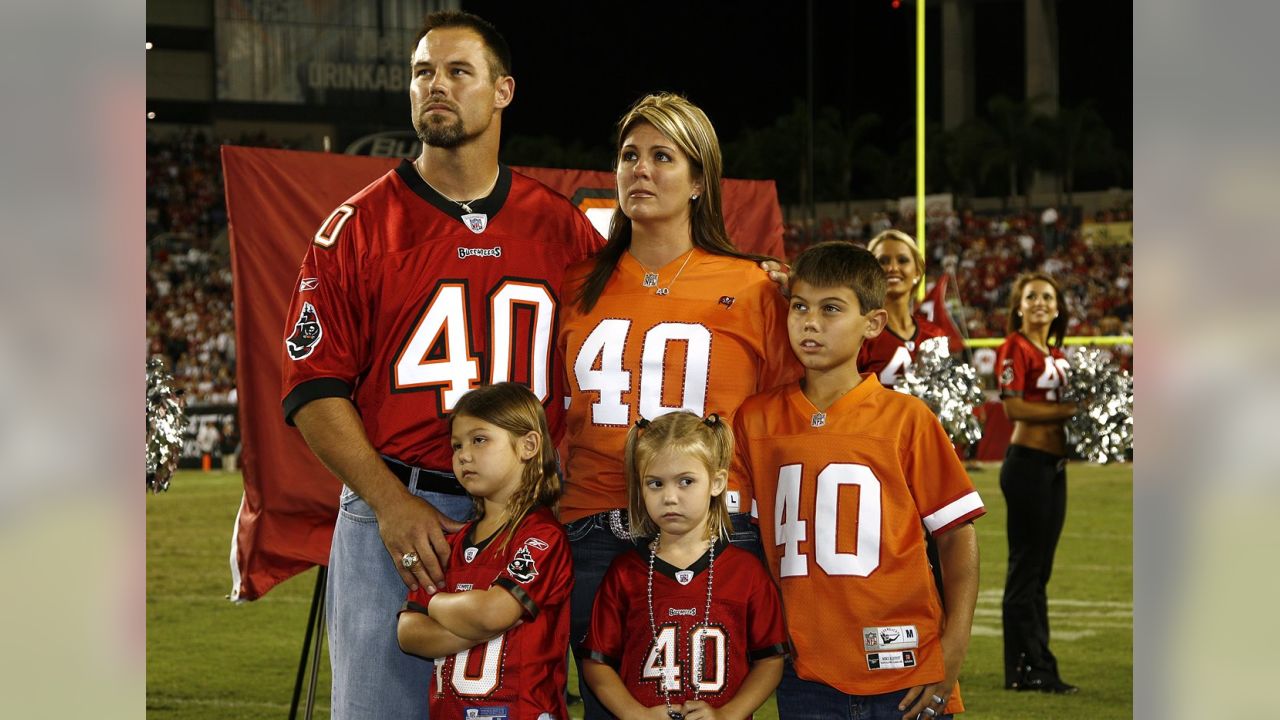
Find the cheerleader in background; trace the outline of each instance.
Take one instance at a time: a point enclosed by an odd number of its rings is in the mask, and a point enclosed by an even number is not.
[[[1066,511],[1066,445],[1064,425],[1077,411],[1076,404],[1062,401],[1060,393],[1066,384],[1067,363],[1061,349],[1068,321],[1058,282],[1044,273],[1030,273],[1018,276],[1011,291],[1007,338],[997,353],[999,384],[1006,414],[1013,423],[1013,433],[1000,474],[1000,486],[1007,503],[1008,568],[1002,608],[1006,689],[1071,694],[1079,689],[1061,680],[1056,659],[1050,650],[1046,590]]]

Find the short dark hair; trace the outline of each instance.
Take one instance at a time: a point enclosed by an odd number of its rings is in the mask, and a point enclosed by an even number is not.
[[[845,241],[836,240],[818,243],[804,250],[792,263],[789,283],[793,287],[799,280],[818,287],[848,287],[855,293],[862,313],[883,308],[886,289],[885,273],[875,256],[866,249]]]
[[[456,10],[431,12],[426,18],[423,27],[415,39],[414,48],[431,30],[449,28],[462,28],[471,30],[479,36],[488,51],[491,79],[495,81],[500,77],[512,75],[512,59],[509,45],[499,31],[489,22],[473,14]]]

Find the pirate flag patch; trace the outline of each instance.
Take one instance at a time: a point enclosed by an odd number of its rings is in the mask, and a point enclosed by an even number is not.
[[[522,584],[527,584],[533,580],[538,574],[534,561],[529,551],[528,545],[523,545],[516,553],[514,557],[507,567],[507,570],[513,578]]]
[[[314,306],[308,302],[304,302],[299,318],[295,324],[293,332],[286,342],[288,354],[292,360],[297,361],[309,356],[322,337],[323,331]]]

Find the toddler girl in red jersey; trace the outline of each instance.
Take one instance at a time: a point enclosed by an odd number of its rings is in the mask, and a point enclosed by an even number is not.
[[[429,704],[431,717],[443,720],[480,717],[490,720],[565,720],[568,716],[565,706],[566,669],[564,660],[569,634],[568,602],[573,580],[569,543],[553,509],[561,488],[555,453],[542,407],[530,390],[516,383],[501,383],[471,390],[458,401],[449,417],[454,473],[476,503],[476,520],[463,527],[451,540],[452,550],[445,578],[447,591],[430,594],[420,589],[411,592],[398,620],[398,641],[405,652],[437,659],[435,681]]]
[[[595,599],[589,632],[578,648],[586,681],[603,704],[617,717],[698,720],[747,717],[770,697],[780,678],[787,642],[780,600],[775,586],[757,557],[726,542],[729,517],[724,497],[733,450],[733,430],[715,414],[706,419],[681,411],[638,422],[629,432],[625,450],[631,535],[653,538],[651,542],[619,555],[608,569]]]

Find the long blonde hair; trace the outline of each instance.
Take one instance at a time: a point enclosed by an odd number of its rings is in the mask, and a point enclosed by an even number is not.
[[[656,456],[669,451],[693,456],[702,463],[712,479],[721,470],[728,471],[734,450],[733,431],[721,417],[713,414],[704,419],[688,411],[679,411],[663,415],[652,421],[641,419],[628,431],[624,461],[627,477],[629,524],[631,534],[636,537],[654,536],[660,530],[649,516],[644,501],[644,471]],[[710,538],[728,539],[730,520],[725,491],[711,497],[708,515],[708,529]]]
[[[525,462],[519,487],[512,495],[507,504],[507,519],[499,529],[499,533],[505,533],[499,547],[504,550],[515,530],[527,515],[539,505],[555,510],[562,488],[555,448],[550,436],[544,409],[530,390],[523,385],[511,381],[478,387],[468,392],[458,401],[449,416],[450,431],[457,417],[468,416],[494,425],[510,433],[512,443],[530,432],[538,432],[541,440],[538,455]],[[484,504],[482,498],[473,498],[476,519],[484,518]]]

